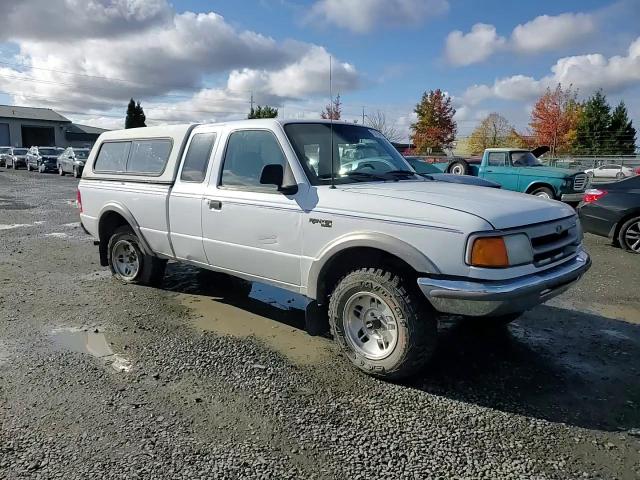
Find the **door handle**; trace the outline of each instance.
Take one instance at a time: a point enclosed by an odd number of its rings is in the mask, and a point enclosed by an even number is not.
[[[485,170],[486,173],[493,173],[493,170]]]
[[[210,210],[221,210],[222,206],[222,202],[218,200],[209,199],[208,201],[208,205]]]

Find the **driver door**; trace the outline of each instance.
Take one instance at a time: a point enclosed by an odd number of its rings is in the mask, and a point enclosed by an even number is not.
[[[287,169],[287,160],[276,135],[271,130],[249,129],[238,129],[230,132],[223,150],[205,191],[202,203],[202,231],[204,247],[208,263],[218,269],[273,283],[291,290],[297,290],[301,283],[301,225],[303,213],[299,199],[303,192],[292,195],[285,195],[279,192],[275,186],[261,184],[260,179],[263,167],[272,164],[280,164]]]
[[[518,191],[518,169],[511,166],[509,156],[507,152],[489,152],[488,155],[487,164],[484,170],[485,174],[482,176],[486,179],[497,182],[505,189],[516,191]]]

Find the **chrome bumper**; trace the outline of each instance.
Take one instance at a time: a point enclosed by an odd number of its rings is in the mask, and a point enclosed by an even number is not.
[[[513,279],[497,281],[463,280],[452,280],[423,277],[418,279],[418,284],[423,293],[437,310],[443,313],[472,316],[493,316],[525,311],[564,292],[584,274],[591,267],[591,259],[584,250],[571,260],[561,265],[539,273]]]
[[[584,196],[584,192],[579,193],[563,194],[561,196],[561,201],[566,202],[579,202],[583,200]]]

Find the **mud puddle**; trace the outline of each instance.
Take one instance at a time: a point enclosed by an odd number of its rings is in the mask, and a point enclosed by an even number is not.
[[[271,348],[281,353],[297,364],[308,365],[320,363],[331,355],[329,339],[309,336],[304,329],[304,311],[307,301],[304,297],[264,284],[254,283],[248,296],[237,298],[233,296],[211,296],[179,293],[180,302],[192,310],[195,316],[194,323],[198,329],[241,338],[254,337]]]
[[[599,315],[610,319],[619,320],[635,324],[640,324],[640,310],[637,306],[621,304],[614,305],[601,303],[584,305],[569,301],[562,298],[557,298],[549,301],[547,304],[561,308]]]
[[[115,354],[111,348],[104,334],[99,332],[73,329],[60,329],[52,331],[50,336],[55,350],[61,350],[87,354],[102,360],[111,365],[113,369],[119,372],[127,372],[131,370],[131,364],[128,359],[119,354]]]

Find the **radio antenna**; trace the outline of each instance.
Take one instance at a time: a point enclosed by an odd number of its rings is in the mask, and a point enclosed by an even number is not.
[[[334,156],[334,148],[333,125],[333,121],[334,111],[332,91],[332,56],[329,56],[329,81],[330,99],[329,112],[330,126],[331,148],[331,187],[329,188],[335,189]]]

